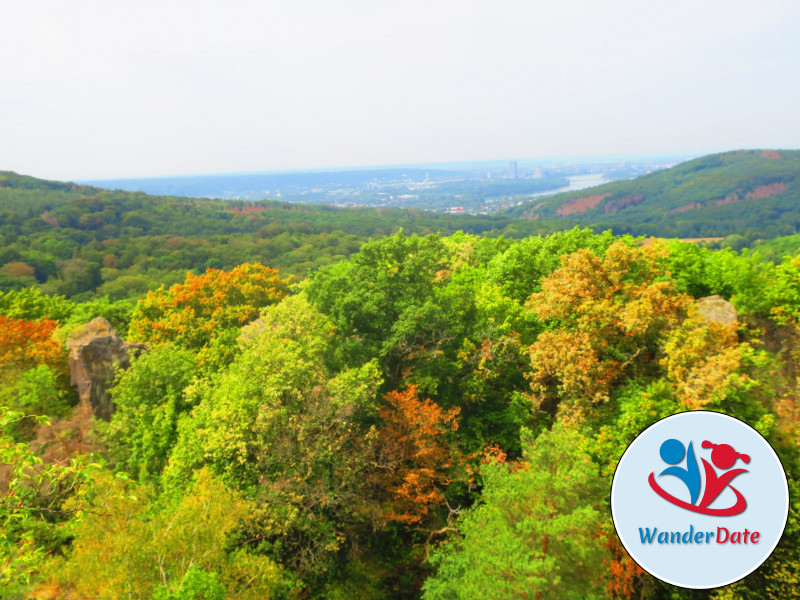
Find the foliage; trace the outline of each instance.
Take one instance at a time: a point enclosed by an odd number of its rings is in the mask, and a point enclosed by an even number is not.
[[[714,251],[694,243],[687,243],[673,240],[667,243],[670,253],[663,258],[665,269],[679,290],[695,297],[701,297],[715,294],[731,300],[739,310],[750,312],[763,312],[768,309],[765,304],[764,289],[768,284],[765,274],[770,267],[758,261],[756,256],[746,252],[739,254],[731,250]]]
[[[68,389],[67,354],[62,344],[54,334],[58,326],[55,321],[48,319],[33,321],[0,316],[0,390],[8,407],[25,415],[35,415],[64,416],[74,402],[74,394]],[[7,431],[16,439],[29,438],[36,419],[18,419]]]
[[[772,314],[782,323],[800,322],[800,259],[796,258],[778,265],[774,271],[774,277],[769,288],[766,292],[766,296],[772,300]]]
[[[36,285],[50,294],[61,294],[80,301],[106,296],[112,301],[139,298],[163,285],[168,287],[183,280],[187,270],[199,275],[209,268],[229,270],[243,263],[261,262],[302,279],[310,272],[347,258],[371,237],[382,237],[402,229],[409,233],[452,233],[462,230],[474,233],[518,237],[553,230],[553,226],[504,217],[448,215],[413,209],[385,208],[341,209],[273,201],[247,202],[151,196],[40,180],[3,171],[0,192],[0,293]]]
[[[69,390],[65,389],[65,380],[64,373],[43,364],[25,371],[17,377],[0,384],[0,389],[11,406],[27,415],[45,415],[59,417],[66,416],[74,402],[74,394]]]
[[[705,408],[712,402],[721,403],[733,389],[746,387],[751,381],[750,377],[740,371],[744,357],[750,349],[748,345],[739,343],[735,326],[716,323],[706,323],[702,317],[696,316],[685,321],[670,333],[663,346],[665,355],[662,362],[669,380],[682,404],[688,408],[695,410]]]
[[[373,357],[383,358],[385,362],[385,373],[395,381],[402,370],[401,359],[411,352],[412,338],[419,339],[418,345],[436,346],[444,341],[439,329],[443,327],[438,303],[434,301],[435,292],[447,284],[452,249],[448,248],[441,239],[434,236],[405,238],[401,232],[387,240],[366,244],[353,261],[338,264],[322,276],[317,278],[308,290],[310,297],[324,313],[330,316],[340,335],[349,341],[346,353],[351,362]]]
[[[29,287],[0,294],[0,315],[7,317],[31,321],[37,321],[43,319],[48,319],[59,322],[64,322],[75,311],[75,305],[67,300],[64,296],[48,296],[36,288]]]
[[[75,597],[108,598],[134,597],[139,598],[232,598],[271,597],[279,583],[280,571],[273,563],[261,561],[259,567],[265,571],[253,580],[256,588],[235,585],[237,567],[231,562],[237,554],[229,555],[227,547],[251,518],[252,507],[234,492],[227,489],[205,469],[196,473],[193,484],[186,495],[162,507],[150,505],[148,489],[125,479],[106,474],[98,479],[97,486],[83,517],[75,528],[75,540],[64,558],[55,559],[49,566],[50,585],[42,588],[40,597],[49,589],[49,597],[61,597],[71,594]],[[223,582],[232,582],[230,587],[223,587]],[[211,573],[220,572],[219,579]]]
[[[11,592],[18,592],[27,584],[40,568],[45,556],[62,545],[69,537],[70,518],[73,514],[68,501],[71,497],[79,499],[85,494],[98,465],[88,462],[83,455],[58,463],[46,463],[34,453],[28,444],[15,442],[6,432],[22,415],[0,406],[0,584]],[[47,419],[40,416],[39,423],[46,423]]]
[[[194,566],[187,571],[176,590],[171,590],[166,586],[153,593],[152,600],[226,600],[226,589],[218,580],[217,573],[208,573]]]
[[[618,459],[637,434],[658,419],[683,410],[710,408],[740,417],[770,439],[784,463],[794,499],[800,470],[798,378],[799,265],[791,258],[772,265],[757,251],[734,251],[743,240],[728,239],[722,249],[601,234],[578,228],[545,237],[497,237],[496,220],[463,220],[484,236],[452,232],[448,220],[408,213],[344,212],[323,208],[168,199],[82,188],[46,188],[59,200],[27,211],[21,202],[0,214],[0,287],[17,277],[0,297],[0,355],[5,403],[0,466],[0,558],[9,598],[267,598],[318,599],[563,597],[570,598],[696,598],[700,595],[666,586],[638,569],[615,540],[605,496]],[[63,340],[72,328],[102,314],[125,339],[134,336],[150,346],[117,376],[111,395],[117,410],[109,424],[95,421],[90,404],[79,404],[67,381]],[[716,594],[721,598],[793,597],[800,558],[798,505],[794,500],[783,542],[760,571]],[[733,301],[738,322],[727,326],[700,316],[694,299],[714,293]],[[39,193],[36,182],[10,177],[18,194]],[[282,276],[320,269],[295,287]],[[430,234],[430,224],[443,224],[441,235]],[[23,277],[37,282],[22,290]]]
[[[561,257],[584,248],[602,256],[615,239],[608,231],[598,235],[588,229],[581,229],[576,227],[568,231],[555,233],[545,237],[534,236],[526,238],[510,246],[502,255],[496,256],[488,266],[489,277],[500,285],[503,294],[523,304],[535,292],[541,291],[542,279],[559,267]]]
[[[603,482],[583,448],[587,442],[580,435],[557,426],[523,443],[524,459],[514,466],[497,462],[486,465],[483,470],[484,487],[480,503],[467,511],[458,522],[459,535],[440,550],[432,559],[437,571],[424,584],[425,599],[478,599],[557,598],[585,599],[602,597],[602,564],[606,554],[597,530],[600,513],[598,503],[604,492]]]
[[[102,317],[108,320],[117,333],[124,338],[128,338],[128,327],[134,307],[133,303],[127,300],[111,301],[107,298],[102,297],[77,304],[69,317],[64,322],[64,331],[68,333],[98,317]]]
[[[663,333],[678,324],[688,310],[689,298],[677,292],[671,282],[665,280],[657,259],[664,250],[658,246],[635,247],[616,241],[602,259],[586,249],[564,257],[560,268],[544,279],[541,292],[532,295],[527,305],[540,319],[555,322],[555,327],[539,336],[529,350],[532,365],[531,382],[540,409],[555,414],[559,409],[562,417],[569,413],[579,419],[594,404],[608,401],[612,386],[624,376],[637,376],[648,369],[646,358],[654,352]]]
[[[374,363],[334,372],[326,362],[333,327],[323,316],[315,312],[301,295],[264,310],[259,321],[246,328],[239,352],[229,367],[198,388],[199,404],[190,417],[180,420],[178,440],[165,473],[165,489],[177,487],[187,474],[205,464],[225,482],[258,501],[263,537],[270,541],[278,558],[306,577],[318,577],[330,569],[339,552],[349,548],[359,527],[371,522],[376,509],[364,492],[374,434],[370,424],[378,412],[373,400],[380,380]]]
[[[192,407],[184,398],[184,391],[199,374],[193,353],[168,345],[159,347],[132,359],[130,369],[119,373],[113,393],[116,410],[108,429],[107,439],[116,441],[113,445],[117,466],[129,473],[137,475],[140,481],[154,482],[159,478],[177,438],[178,419]]]
[[[53,339],[53,333],[58,324],[54,321],[47,319],[36,321],[30,321],[0,316],[0,372],[10,370],[24,370],[39,365],[46,365],[53,369],[63,369],[65,355],[65,351],[57,340]]]
[[[130,333],[133,339],[151,344],[171,343],[188,349],[212,351],[220,348],[214,344],[229,333],[236,330],[257,317],[259,309],[279,301],[287,291],[288,280],[280,280],[277,271],[259,264],[244,264],[227,272],[210,268],[205,274],[198,276],[188,273],[185,283],[148,293],[137,305],[131,320]]]
[[[381,428],[378,460],[380,476],[377,483],[387,488],[390,499],[390,507],[387,514],[389,519],[407,523],[419,523],[432,509],[444,501],[442,490],[448,483],[448,470],[452,465],[452,457],[446,443],[446,432],[456,430],[458,409],[444,411],[428,399],[424,400],[417,397],[417,387],[412,385],[404,391],[394,391],[385,395],[386,405],[379,414],[385,425]]]
[[[310,299],[335,325],[339,353],[347,364],[359,364],[369,360],[378,360],[384,380],[384,394],[411,383],[445,410],[458,406],[461,410],[462,439],[471,441],[465,451],[474,452],[491,443],[501,442],[509,448],[517,444],[519,427],[528,422],[528,413],[509,406],[508,396],[524,382],[521,339],[532,337],[537,324],[527,318],[521,306],[503,295],[499,284],[488,280],[485,269],[487,263],[505,249],[505,243],[459,235],[446,239],[436,236],[406,238],[399,233],[391,237],[366,244],[354,259],[321,272],[306,289]]]
[[[365,208],[347,209],[270,201],[248,202],[153,196],[37,179],[3,171],[0,179],[0,293],[34,286],[51,294],[66,296],[79,302],[105,296],[112,302],[143,297],[147,292],[182,281],[187,270],[199,275],[209,268],[229,270],[243,263],[261,262],[300,279],[321,268],[342,261],[356,252],[365,241],[402,231],[423,235],[463,231],[484,236],[521,238],[558,231],[579,224],[613,232],[688,238],[741,234],[745,241],[730,239],[721,243],[735,250],[759,239],[795,234],[800,222],[800,214],[795,209],[796,152],[780,151],[778,160],[753,151],[704,157],[645,177],[600,188],[595,195],[609,194],[592,210],[562,218],[555,212],[558,206],[587,192],[536,200],[541,218],[536,221],[516,218],[517,212],[531,213],[527,202],[507,215],[461,216],[398,208]],[[797,243],[762,249],[766,259],[777,260],[785,254],[784,247],[796,254]],[[515,193],[513,187],[532,183],[510,181],[488,185],[506,187],[502,194]],[[702,209],[669,212],[699,203]]]

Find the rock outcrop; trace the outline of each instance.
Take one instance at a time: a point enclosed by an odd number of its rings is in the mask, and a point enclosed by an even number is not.
[[[735,323],[738,319],[738,313],[733,305],[718,295],[708,296],[697,300],[697,307],[698,313],[704,317],[707,321],[725,324]]]
[[[66,342],[69,353],[69,365],[72,385],[76,387],[81,401],[90,404],[98,418],[109,420],[115,409],[109,390],[113,383],[116,369],[129,367],[131,357],[148,348],[143,344],[126,343],[121,339],[108,321],[102,317],[98,317],[71,334]]]

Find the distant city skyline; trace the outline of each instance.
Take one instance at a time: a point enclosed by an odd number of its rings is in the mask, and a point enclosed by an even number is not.
[[[519,168],[546,167],[550,165],[583,165],[592,163],[630,161],[635,162],[645,162],[658,159],[669,160],[674,164],[712,153],[713,151],[694,152],[646,153],[564,156],[546,156],[535,158],[507,158],[460,161],[447,161],[420,163],[383,164],[306,167],[282,169],[221,172],[179,173],[147,176],[86,178],[73,178],[74,182],[94,184],[126,180],[168,179],[181,178],[257,175],[340,172],[391,169],[424,169],[457,170],[489,168],[497,170],[497,174],[508,173],[511,163],[517,163]]]
[[[488,161],[522,161],[548,158],[653,154],[694,154],[746,148],[800,148],[800,122],[795,113],[800,92],[800,3],[785,0],[646,3],[635,0],[566,0],[560,3],[421,0],[393,3],[360,0],[279,2],[259,0],[173,2],[80,0],[70,3],[47,0],[17,4],[6,13],[6,30],[0,41],[0,167],[47,179],[84,180]]]

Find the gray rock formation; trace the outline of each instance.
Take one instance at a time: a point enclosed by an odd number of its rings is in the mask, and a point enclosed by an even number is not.
[[[697,307],[698,313],[704,317],[707,321],[728,324],[737,322],[738,318],[738,313],[733,305],[718,295],[708,296],[697,300]]]
[[[127,369],[130,365],[130,357],[148,349],[144,344],[126,343],[121,339],[108,321],[102,317],[98,317],[72,333],[67,340],[67,348],[69,352],[69,365],[72,385],[76,387],[81,401],[90,404],[98,418],[109,420],[114,410],[114,405],[108,389],[113,385],[116,368]]]

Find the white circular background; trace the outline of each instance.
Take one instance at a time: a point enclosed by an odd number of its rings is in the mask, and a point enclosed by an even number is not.
[[[650,426],[631,443],[620,460],[612,482],[611,499],[612,518],[620,540],[631,557],[646,571],[665,582],[686,588],[703,589],[725,586],[746,576],[762,564],[778,544],[787,520],[789,501],[788,487],[783,467],[773,449],[759,433],[741,421],[720,413],[705,411],[691,411],[670,416]],[[711,449],[702,449],[704,439],[716,444],[730,444],[737,452],[749,455],[751,460],[747,465],[738,459],[732,469],[743,468],[749,471],[734,478],[731,485],[740,491],[747,501],[747,508],[739,515],[723,517],[698,514],[672,504],[655,493],[648,483],[649,473],[654,473],[658,485],[676,498],[690,502],[688,490],[681,480],[673,476],[658,477],[667,466],[658,452],[666,439],[677,439],[687,447],[691,441],[703,481],[705,474],[701,457],[710,462]],[[708,543],[671,544],[641,543],[639,528],[657,528],[659,532],[688,532],[692,525],[695,532],[713,531],[715,535]],[[726,527],[730,532],[747,530],[761,533],[757,544],[746,544],[716,543],[717,527]],[[708,508],[725,508],[735,504],[735,494],[726,488]],[[685,459],[676,466],[686,467]]]

